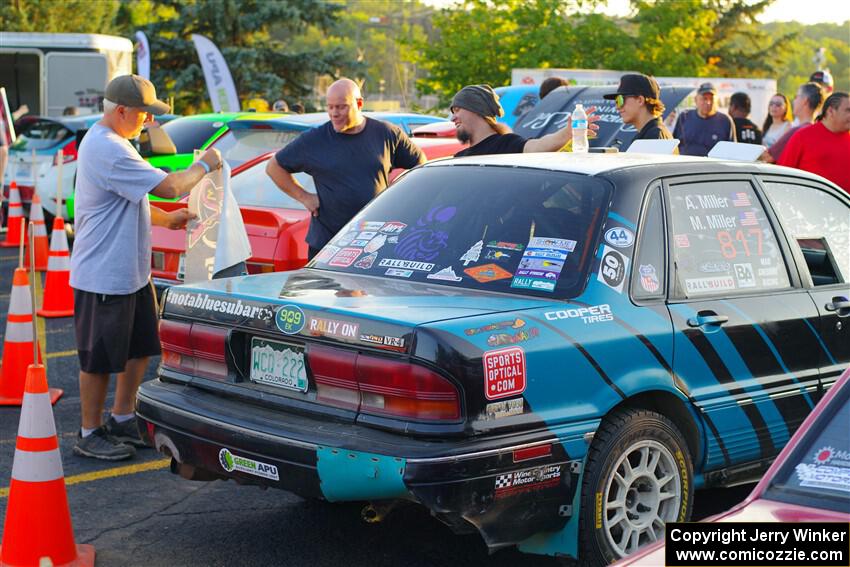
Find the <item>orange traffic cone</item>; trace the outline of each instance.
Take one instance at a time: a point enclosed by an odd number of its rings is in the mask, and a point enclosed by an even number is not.
[[[11,181],[10,186],[8,210],[6,239],[0,243],[0,247],[18,247],[23,239],[26,237],[26,228],[22,228],[21,220],[24,216],[22,203],[19,190],[15,181]]]
[[[74,312],[74,303],[73,292],[69,285],[69,273],[70,267],[67,237],[64,227],[64,220],[60,217],[55,217],[53,227],[48,262],[48,270],[46,276],[42,308],[37,312],[39,316],[51,318],[72,316]]]
[[[16,268],[14,275],[2,357],[2,366],[0,370],[0,406],[9,405],[22,405],[27,367],[35,362],[33,358],[33,331],[32,308],[27,271],[22,268]],[[53,403],[63,394],[61,389],[51,389],[50,396]],[[41,363],[41,353],[39,352],[37,361]]]
[[[95,551],[92,545],[75,545],[60,453],[44,366],[33,364],[27,368],[24,399],[20,419],[0,553],[0,566],[40,566],[46,557],[54,567],[81,567],[94,565]]]
[[[35,255],[35,270],[40,271],[46,271],[48,267],[48,255],[49,245],[40,198],[34,193],[32,199],[30,211],[30,221],[32,225]],[[30,239],[26,239],[25,267],[29,268],[30,255],[29,250]]]

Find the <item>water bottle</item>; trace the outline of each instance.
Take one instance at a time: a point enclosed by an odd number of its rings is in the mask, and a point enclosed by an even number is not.
[[[572,126],[572,152],[581,153],[587,153],[589,148],[587,131],[588,125],[587,115],[582,104],[577,104],[571,116]]]

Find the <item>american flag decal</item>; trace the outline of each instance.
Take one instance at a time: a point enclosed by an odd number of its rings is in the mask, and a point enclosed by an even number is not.
[[[747,207],[752,206],[748,195],[744,192],[737,192],[733,197],[732,203],[736,207]]]
[[[740,212],[740,222],[742,226],[758,226],[758,221],[756,218],[755,212],[752,211]]]

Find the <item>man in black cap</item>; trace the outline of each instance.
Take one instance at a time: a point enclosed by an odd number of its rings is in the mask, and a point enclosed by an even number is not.
[[[643,74],[627,74],[622,76],[616,92],[604,95],[603,99],[614,100],[623,122],[634,127],[639,131],[635,139],[669,139],[673,138],[661,119],[665,107],[660,98],[660,89],[654,78]]]
[[[748,94],[743,92],[736,92],[730,97],[729,114],[732,118],[736,129],[736,137],[739,142],[762,145],[763,134],[760,128],[748,118],[751,111],[751,100]]]
[[[827,97],[833,92],[834,86],[833,78],[829,70],[819,70],[810,75],[809,81],[817,83],[821,86],[824,92],[824,96]]]
[[[467,85],[457,93],[451,103],[452,120],[457,128],[457,136],[460,141],[471,143],[469,147],[457,153],[455,157],[479,155],[559,151],[571,140],[572,132],[570,124],[558,131],[540,138],[528,139],[511,132],[507,126],[496,121],[504,112],[499,102],[499,97],[489,85]],[[598,116],[592,115],[592,107],[588,112],[589,129],[597,130],[598,126],[592,122],[598,121]]]
[[[134,413],[136,392],[146,370],[149,357],[160,354],[157,316],[150,278],[151,260],[151,225],[155,224],[172,229],[183,229],[191,216],[185,208],[169,213],[149,205],[148,193],[165,198],[176,198],[186,194],[211,170],[221,167],[221,158],[217,150],[209,150],[188,170],[167,174],[143,160],[128,140],[138,136],[151,115],[159,115],[169,111],[168,105],[157,99],[153,83],[136,74],[115,77],[106,87],[103,118],[90,128],[79,147],[75,188],[75,246],[71,261],[70,284],[74,291],[74,322],[80,369],[81,430],[74,454],[106,460],[122,460],[135,455],[134,446],[144,446],[139,434]],[[117,374],[115,397],[110,416],[104,425],[102,418],[111,372]]]
[[[679,150],[682,155],[706,156],[718,141],[736,141],[734,122],[728,115],[718,112],[718,104],[717,91],[712,83],[703,83],[698,88],[696,98],[696,109],[687,110],[681,113],[674,129],[673,137],[680,140]]]

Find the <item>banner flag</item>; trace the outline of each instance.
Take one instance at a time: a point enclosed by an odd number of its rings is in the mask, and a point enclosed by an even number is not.
[[[135,35],[137,42],[136,46],[137,64],[137,74],[149,80],[150,80],[150,52],[149,43],[145,33],[141,31],[137,31]]]
[[[193,34],[192,39],[195,45],[201,64],[214,112],[238,112],[240,108],[239,98],[228,66],[220,51],[212,41],[200,35]]]

